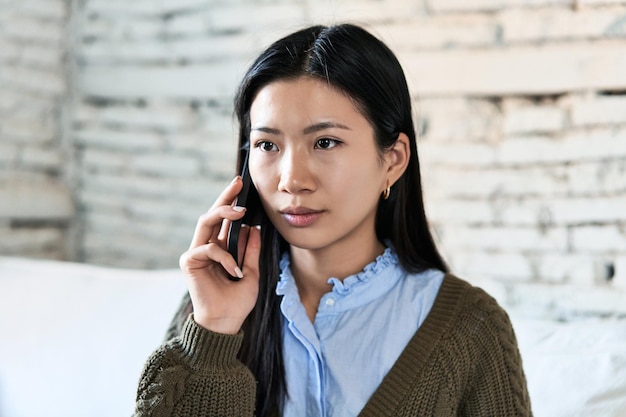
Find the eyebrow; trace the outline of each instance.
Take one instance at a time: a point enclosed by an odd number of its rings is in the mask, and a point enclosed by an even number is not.
[[[320,122],[307,127],[303,131],[304,134],[308,134],[317,132],[328,129],[337,128],[337,129],[352,130],[347,126],[339,123],[333,122]]]
[[[340,123],[332,122],[320,122],[309,126],[303,129],[303,134],[307,135],[308,134],[314,133],[328,129],[336,128],[338,129],[351,130],[349,127]],[[258,131],[274,135],[279,135],[282,133],[279,129],[262,126],[252,128],[251,131]]]

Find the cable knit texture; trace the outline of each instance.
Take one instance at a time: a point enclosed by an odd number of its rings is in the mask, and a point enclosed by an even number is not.
[[[525,378],[514,332],[508,316],[498,304],[486,293],[451,275],[446,275],[434,305],[428,316],[362,411],[360,416],[432,416],[521,417],[532,416]],[[249,370],[235,358],[241,344],[242,334],[232,336],[215,334],[196,325],[191,315],[182,328],[182,335],[167,342],[152,355],[146,365],[138,388],[136,416],[221,416],[246,417],[254,415],[255,382]]]
[[[172,339],[151,355],[144,368],[138,388],[135,417],[171,417],[218,416],[253,416],[254,409],[256,382],[251,372],[236,357],[242,342],[243,334],[233,335],[216,334],[205,329],[196,324],[192,314],[184,325],[181,337]]]

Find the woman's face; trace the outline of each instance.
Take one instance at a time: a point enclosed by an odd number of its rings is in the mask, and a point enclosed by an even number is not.
[[[283,237],[293,246],[308,250],[339,249],[344,245],[352,245],[352,251],[365,242],[370,246],[375,236],[375,214],[381,193],[387,186],[388,163],[376,147],[373,128],[348,97],[320,80],[303,77],[293,80],[272,82],[260,90],[251,105],[250,114],[251,124],[249,170],[269,218]]]

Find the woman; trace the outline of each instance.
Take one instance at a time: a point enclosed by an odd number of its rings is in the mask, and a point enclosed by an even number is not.
[[[424,211],[410,97],[402,69],[392,52],[380,41],[358,26],[308,27],[279,40],[262,53],[243,78],[235,103],[239,124],[239,170],[247,156],[250,174],[263,206],[261,226],[247,229],[248,240],[240,243],[243,263],[239,266],[225,248],[229,223],[241,219],[247,210],[233,203],[242,187],[241,177],[235,178],[207,213],[200,217],[189,251],[181,256],[181,267],[187,277],[189,296],[175,321],[169,340],[147,361],[138,390],[136,415],[173,416],[350,416],[359,415],[420,416],[525,416],[531,414],[526,385],[514,334],[507,316],[490,296],[447,273],[447,268],[432,239]]]

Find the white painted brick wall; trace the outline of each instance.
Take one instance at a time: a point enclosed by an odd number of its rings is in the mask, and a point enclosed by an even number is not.
[[[401,20],[423,13],[425,9],[425,0],[345,0],[341,1],[331,0],[306,0],[307,16],[309,21],[315,23],[333,23],[347,21],[354,21],[364,24],[368,24]]]
[[[391,23],[372,24],[372,29],[389,42],[394,51],[400,52],[424,49],[432,49],[488,46],[495,43],[498,38],[499,28],[497,23],[491,16],[475,15],[444,15],[440,16],[420,16],[409,21],[403,20]]]
[[[208,97],[213,97],[221,99],[232,97],[235,92],[235,86],[238,80],[243,74],[244,70],[242,64],[229,62],[225,63],[218,62],[209,64],[199,64],[177,68],[172,67],[106,66],[87,68],[80,73],[79,88],[87,95],[100,98],[123,99],[127,100],[140,98],[159,99],[167,98],[176,99],[202,99]]]
[[[17,145],[8,143],[0,143],[0,166],[12,166],[16,165],[18,158],[19,153],[19,149]]]
[[[456,251],[454,252],[444,252],[447,256],[450,262],[451,267],[458,271],[462,271],[469,279],[480,280],[487,279],[491,280],[517,283],[529,281],[533,279],[533,272],[527,258],[521,253],[487,253],[479,251]]]
[[[515,48],[497,48],[473,50],[430,51],[402,54],[401,60],[410,74],[408,81],[412,89],[420,94],[429,95],[487,95],[491,96],[529,94],[534,95],[551,94],[592,89],[621,89],[626,82],[626,54],[622,54],[623,44],[612,41],[598,41],[593,43],[586,42],[561,44],[557,43],[528,46],[519,46]]]
[[[626,290],[626,255],[620,255],[618,256],[612,257],[614,263],[613,264],[616,274],[611,281],[611,285],[616,288],[622,291]]]
[[[494,211],[488,201],[447,200],[446,199],[429,199],[425,202],[427,214],[432,221],[441,229],[445,229],[445,225],[459,226],[460,225],[476,225],[489,224],[494,222]]]
[[[196,157],[182,156],[174,156],[162,154],[142,154],[131,159],[131,165],[134,172],[141,174],[168,177],[192,177],[200,175],[200,169],[199,162]]]
[[[556,107],[533,106],[529,107],[512,109],[507,112],[504,122],[504,135],[518,135],[532,133],[552,133],[562,131],[565,126],[565,111]]]
[[[70,11],[68,0],[4,0],[0,5],[0,243],[9,235],[18,245],[0,244],[0,252],[79,259],[90,262],[141,268],[175,267],[180,253],[187,247],[198,215],[206,210],[234,174],[236,131],[232,115],[232,100],[238,80],[256,53],[274,39],[309,23],[330,23],[348,20],[363,24],[388,42],[403,64],[414,96],[421,134],[419,144],[427,209],[443,251],[456,273],[482,285],[507,306],[532,314],[565,316],[587,312],[626,314],[626,252],[624,232],[626,208],[626,1],[606,0],[556,0],[338,0],[208,2],[201,0],[86,0]],[[52,206],[43,211],[42,199]],[[70,16],[74,33],[68,35]]]
[[[572,248],[576,251],[584,252],[586,251],[606,254],[617,253],[626,253],[626,225],[619,225],[601,226],[587,226],[574,228],[572,232]]]
[[[153,130],[161,132],[177,131],[194,122],[190,114],[179,106],[167,105],[161,105],[148,108],[141,108],[126,106],[113,106],[102,109],[95,107],[84,106],[85,113],[89,113],[81,117],[81,122],[94,124],[114,126],[120,126],[126,129],[142,129]]]
[[[464,169],[447,168],[429,181],[426,185],[431,196],[435,198],[476,199],[512,198],[549,197],[583,197],[591,195],[617,195],[626,191],[626,159],[621,158],[571,164],[538,166]],[[437,169],[433,164],[427,164],[430,172]]]
[[[496,154],[496,150],[488,144],[461,142],[451,147],[449,143],[423,142],[417,146],[421,145],[418,150],[425,160],[425,165],[435,165],[441,167],[445,166],[456,167],[485,167],[492,166],[495,162]],[[471,154],[471,158],[467,157]]]
[[[73,204],[66,187],[57,181],[51,179],[45,180],[36,180],[14,177],[9,179],[0,179],[0,188],[0,219],[31,220],[52,220],[56,221],[65,220],[73,214]]]
[[[136,0],[131,3],[121,0],[91,0],[85,3],[85,10],[89,13],[116,14],[135,15],[138,17],[159,17],[164,14],[183,11],[189,9],[202,8],[207,4],[203,1],[197,0],[180,0],[169,2],[165,2],[158,0]]]
[[[18,255],[62,259],[72,259],[69,232],[75,210],[71,189],[64,176],[69,162],[63,148],[60,116],[67,87],[65,71],[67,2],[63,0],[21,0],[0,2],[0,254]]]
[[[489,141],[495,141],[499,139],[502,121],[502,115],[498,106],[491,101],[483,99],[445,98],[427,98],[418,100],[416,111],[419,117],[427,120],[426,130],[422,138],[427,141],[452,141],[457,142],[478,141],[482,142]]]
[[[457,12],[492,11],[520,7],[534,7],[560,5],[570,5],[571,2],[564,0],[477,0],[469,2],[461,0],[429,0],[428,3],[430,9],[436,12]]]
[[[580,2],[581,6],[597,6],[610,5],[614,5],[616,4],[621,5],[626,4],[625,0],[581,0]]]
[[[65,0],[28,0],[16,2],[8,0],[10,1],[5,1],[3,6],[6,7],[8,12],[27,17],[32,17],[60,21],[64,20],[67,16],[67,6]]]
[[[94,129],[88,129],[77,131],[75,138],[77,144],[87,147],[95,147],[93,148],[116,150],[130,152],[140,152],[162,147],[163,140],[160,134],[151,132],[134,132],[110,130],[99,128]]]
[[[502,12],[499,17],[502,27],[502,37],[504,42],[509,43],[557,41],[579,39],[594,39],[618,37],[623,37],[626,31],[626,27],[623,22],[626,15],[626,8],[622,6],[587,10],[583,12],[577,11],[572,8],[551,8],[543,10],[532,10],[524,9],[510,10]]]
[[[571,109],[571,118],[573,126],[586,126],[616,124],[626,124],[626,97],[622,96],[617,96],[613,97],[609,96],[607,97],[599,97],[593,100],[585,101],[581,101],[574,104]]]
[[[81,163],[85,171],[97,174],[100,173],[109,173],[124,172],[129,163],[131,156],[130,154],[121,154],[118,152],[90,147],[82,152]]]
[[[575,254],[556,251],[503,251],[484,252],[479,250],[455,250],[450,258],[452,268],[459,268],[470,274],[475,280],[480,281],[487,279],[513,283],[525,281],[541,282],[553,285],[558,284],[564,284],[587,287],[599,284],[606,284],[606,271],[604,267],[609,263],[617,264],[622,261],[620,256],[601,258],[592,253]],[[616,282],[623,275],[622,271],[615,279]],[[617,265],[615,270],[624,271]]]
[[[623,195],[626,189],[626,158],[616,158],[587,163],[573,165],[568,168],[568,172],[569,184],[568,189],[571,194],[576,195]]]
[[[26,168],[31,168],[46,171],[51,171],[58,170],[63,164],[63,156],[60,150],[56,148],[42,147],[30,147],[23,149],[20,155],[20,163]]]
[[[591,160],[620,158],[626,155],[626,129],[611,128],[580,133],[578,132],[557,138],[545,136],[532,136],[520,138],[514,138],[503,141],[501,145],[496,148],[495,158],[497,163],[505,165],[518,164],[535,164],[539,163],[552,164],[578,162],[582,162]]]
[[[490,214],[486,216],[468,216],[462,212],[456,214],[454,209],[458,210],[473,207],[473,205],[480,206],[479,202],[455,202],[455,208],[444,211],[441,219],[436,218],[437,221],[447,221],[461,223],[467,217],[467,222],[483,220],[487,222],[491,222],[519,226],[535,226],[539,227],[555,225],[559,226],[582,225],[604,223],[604,224],[617,223],[623,220],[626,203],[626,197],[576,197],[570,198],[562,197],[558,198],[501,199],[492,201],[491,207],[484,203],[485,209],[482,214]],[[445,205],[445,202],[440,202],[440,207]],[[434,217],[440,214],[436,212]]]
[[[64,38],[64,26],[57,21],[49,21],[11,13],[2,18],[3,27],[3,33],[7,36],[23,42],[35,42],[48,45],[62,45]]]
[[[61,259],[67,256],[63,243],[65,238],[63,231],[56,227],[32,228],[33,229],[21,228],[17,229],[9,227],[4,227],[0,226],[0,250],[3,255],[53,258],[57,259]]]
[[[0,75],[0,82],[4,84],[8,84],[23,90],[24,92],[52,98],[57,97],[65,93],[66,84],[62,74],[56,73],[51,73],[48,69],[30,68],[7,65],[5,65]]]
[[[513,252],[522,251],[556,251],[565,252],[569,246],[568,231],[565,227],[551,228],[544,230],[528,227],[499,227],[490,226],[486,227],[446,227],[444,238],[447,243],[446,248],[450,250],[469,250],[474,249],[488,252],[497,251]]]
[[[614,287],[603,286],[593,287],[583,287],[571,285],[546,285],[538,283],[531,283],[525,284],[521,283],[517,285],[507,286],[508,294],[503,304],[511,306],[509,310],[518,310],[527,315],[560,317],[564,319],[575,317],[583,312],[590,314],[595,313],[605,315],[609,313],[622,317],[626,312],[623,301],[625,293]]]

